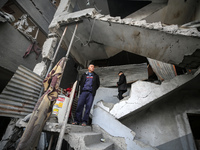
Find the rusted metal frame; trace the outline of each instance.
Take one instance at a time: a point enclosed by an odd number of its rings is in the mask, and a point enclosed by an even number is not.
[[[64,121],[63,121],[61,129],[58,140],[56,147],[56,150],[60,150],[61,148],[64,135],[66,126],[68,119],[72,103],[76,87],[77,83],[77,81],[76,81],[73,86],[72,91],[70,95],[70,98],[69,103],[67,109],[66,116],[64,117]],[[63,70],[64,68],[65,70],[65,68],[68,58],[71,48],[75,35],[76,32],[78,27],[78,24],[76,24],[73,35],[72,34],[72,38],[70,42],[66,56],[65,55],[66,60],[64,64]],[[60,80],[62,80],[62,77],[64,73],[64,69],[63,72],[63,73]]]
[[[65,61],[63,67],[65,69],[66,64],[68,60],[68,58],[71,48],[75,35],[76,31],[78,27],[78,24],[76,24],[73,35],[72,34],[72,38],[69,45],[66,56],[65,57]],[[63,71],[63,75],[62,73],[60,80],[61,81],[64,73],[64,69]]]
[[[56,146],[56,150],[60,150],[62,145],[63,138],[65,133],[66,128],[66,124],[67,124],[70,111],[73,100],[76,87],[77,83],[77,81],[76,81],[73,86],[71,94],[70,93],[70,98],[69,103],[67,109],[66,116],[65,114],[64,120],[62,124],[61,130],[59,136],[58,141]]]
[[[58,45],[56,50],[54,54],[54,56],[49,67],[47,72],[46,75],[47,76],[52,68],[54,62],[57,55],[58,51],[60,47],[65,34],[67,29],[67,25],[64,30]]]
[[[52,143],[53,141],[54,134],[52,134],[50,140],[48,148],[48,150],[51,150]]]

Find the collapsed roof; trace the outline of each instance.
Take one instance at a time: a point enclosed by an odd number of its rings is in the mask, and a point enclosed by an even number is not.
[[[56,32],[60,37],[62,33],[65,26],[68,26],[67,32],[64,38],[64,45],[67,47],[71,38],[74,28],[76,22],[78,26],[71,53],[77,61],[81,64],[85,66],[87,65],[88,61],[100,59],[106,59],[124,50],[129,52],[150,58],[164,62],[177,65],[181,67],[193,69],[194,68],[198,68],[200,64],[199,58],[200,56],[200,32],[195,28],[191,28],[183,27],[176,25],[167,25],[160,22],[161,21],[150,23],[146,22],[146,20],[141,20],[144,16],[148,19],[147,14],[152,14],[152,11],[147,13],[141,17],[137,21],[137,16],[141,14],[138,10],[134,13],[123,19],[119,17],[112,17],[109,15],[103,15],[98,12],[94,7],[86,9],[70,13],[69,14],[69,10],[61,11],[58,10],[54,18],[49,27],[51,32]],[[154,12],[165,8],[164,5],[169,7],[173,4],[170,0],[167,5],[165,0],[161,3],[157,3],[154,1],[142,9],[149,7],[153,5],[157,6],[157,10],[154,6]]]

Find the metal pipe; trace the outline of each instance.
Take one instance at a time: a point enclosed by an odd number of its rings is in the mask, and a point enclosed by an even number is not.
[[[51,150],[52,140],[53,142],[53,137],[54,135],[52,133],[50,140],[48,148],[48,150]]]
[[[75,35],[78,25],[79,24],[76,24],[73,35],[72,36],[72,40],[71,38],[70,44],[68,48],[67,55],[66,53],[66,58],[68,58],[69,53],[74,39]]]
[[[38,28],[35,35],[34,39],[36,40],[38,36],[39,30],[39,28]]]
[[[67,26],[66,26],[60,40],[56,50],[54,54],[54,56],[49,67],[47,72],[46,75],[47,76],[50,71],[51,70],[56,57],[61,44],[64,36],[66,32],[67,28]]]
[[[54,62],[56,57],[61,44],[64,36],[66,32],[67,28],[67,25],[64,30],[58,45],[56,50],[54,54],[54,56],[51,62],[45,77],[47,77],[47,76],[52,68]],[[39,99],[42,95],[44,89],[43,85],[40,91],[39,97],[38,97]]]
[[[61,130],[60,132],[58,141],[56,146],[56,150],[60,150],[62,145],[63,138],[65,131],[66,124],[68,120],[69,115],[71,108],[72,103],[75,91],[77,83],[77,81],[76,81],[73,86],[70,96],[69,104],[68,105],[66,115],[62,124]],[[68,49],[67,53],[65,57],[66,59],[63,66],[63,73],[62,73],[60,81],[61,81],[63,76],[66,64],[68,59],[69,53],[71,49],[71,48],[75,35],[78,25],[79,24],[76,24],[73,35],[72,36]]]
[[[63,122],[62,125],[58,140],[56,147],[56,150],[60,150],[62,145],[63,138],[65,133],[65,130],[69,115],[71,108],[71,107],[73,100],[74,95],[77,83],[77,81],[76,81],[73,86],[72,90],[70,94],[70,98],[66,114]]]
[[[76,24],[73,35],[72,34],[72,38],[69,45],[66,56],[65,57],[66,60],[65,61],[63,66],[65,66],[63,68],[65,69],[67,61],[68,61],[68,58],[71,48],[75,35],[78,25],[79,24]],[[64,69],[63,72],[62,76],[61,74],[60,81],[61,81],[64,73]]]

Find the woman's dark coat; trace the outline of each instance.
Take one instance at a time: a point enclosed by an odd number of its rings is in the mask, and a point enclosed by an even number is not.
[[[119,81],[117,83],[118,87],[118,91],[127,91],[127,85],[126,76],[123,74],[121,74],[119,78]]]

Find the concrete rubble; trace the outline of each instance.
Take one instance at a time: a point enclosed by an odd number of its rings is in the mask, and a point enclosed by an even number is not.
[[[47,67],[44,61],[41,62],[37,64],[36,65],[34,69],[33,68],[33,72],[44,78],[46,74],[47,70]]]
[[[53,37],[52,38],[48,38],[45,42],[43,46],[42,55],[42,57],[47,59],[52,60],[54,52],[54,49],[57,43],[57,38]]]
[[[42,56],[43,60],[39,63],[37,63],[33,70],[33,72],[44,78],[47,72],[47,69],[48,61],[51,61],[53,58],[54,52],[57,42],[57,38],[55,34],[51,34],[48,36],[50,36],[45,42],[42,49]]]

